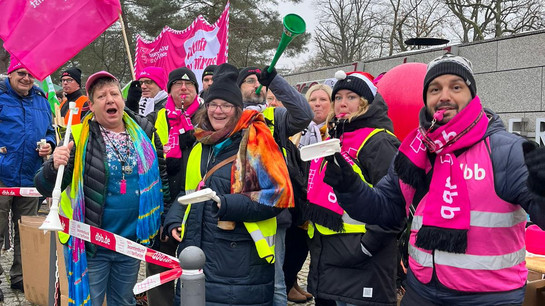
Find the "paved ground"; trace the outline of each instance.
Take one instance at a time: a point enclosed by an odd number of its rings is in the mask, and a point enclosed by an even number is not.
[[[0,288],[4,294],[4,303],[0,303],[0,305],[13,306],[30,306],[34,305],[26,300],[24,294],[20,291],[11,289],[9,282],[9,272],[0,276],[2,283],[0,284]],[[13,257],[13,250],[9,250],[2,253],[2,255],[0,259],[0,263],[5,270],[9,271]],[[298,282],[302,288],[306,288],[306,276],[308,272],[308,262],[303,268],[298,277]],[[300,304],[288,303],[288,305],[302,305],[300,306],[314,305],[314,301],[309,301],[309,302]],[[141,279],[144,279],[144,270],[142,265],[140,276]]]
[[[4,296],[4,303],[0,303],[0,305],[12,306],[13,305],[21,305],[28,306],[33,305],[25,299],[24,294],[20,291],[11,289],[9,281],[9,271],[13,258],[13,253],[12,249],[7,251],[3,251],[0,259],[0,263],[5,271],[0,277],[1,281],[0,288],[3,292]]]
[[[0,263],[6,272],[0,276],[0,288],[4,294],[4,302],[0,304],[0,305],[13,306],[31,306],[35,305],[26,300],[24,294],[20,291],[11,289],[9,281],[9,271],[13,258],[13,250],[3,250],[0,245],[0,254],[1,252]],[[306,279],[308,272],[309,259],[307,257],[307,261],[304,266],[298,277],[298,282],[301,287],[305,289],[306,287]],[[141,266],[139,277],[139,281],[145,278],[145,272],[144,263]],[[288,305],[299,305],[303,306],[314,305],[314,301],[312,300],[306,303],[295,304],[290,302]],[[48,209],[43,205],[40,210],[39,214],[46,215]],[[48,263],[44,258],[44,264]]]

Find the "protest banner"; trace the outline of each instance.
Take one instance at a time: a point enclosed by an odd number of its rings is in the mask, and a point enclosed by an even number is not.
[[[166,26],[158,37],[151,41],[148,41],[139,36],[137,38],[135,57],[135,72],[137,76],[145,67],[152,66],[162,67],[167,73],[177,68],[183,67],[187,67],[194,72],[198,81],[200,81],[204,69],[209,65],[218,65],[226,62],[228,54],[228,33],[229,11],[229,2],[228,2],[221,16],[214,24],[210,24],[205,20],[203,16],[199,15],[188,28],[178,31]]]

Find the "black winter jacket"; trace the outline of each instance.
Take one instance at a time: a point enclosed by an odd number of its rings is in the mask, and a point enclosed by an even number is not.
[[[85,223],[97,227],[101,227],[105,201],[108,175],[108,169],[106,169],[105,143],[101,133],[99,124],[95,121],[89,121],[89,140],[87,147],[83,183],[83,190],[85,198]],[[155,131],[153,124],[143,117],[136,115],[126,108],[125,110],[136,122],[144,131],[149,138],[154,140],[155,147],[157,151],[158,160],[162,184],[164,205],[166,211],[171,202],[166,171],[166,166],[162,146],[159,138]],[[58,171],[54,169],[52,155],[43,165],[41,169],[37,172],[34,178],[35,186],[42,195],[47,196],[51,196]],[[72,176],[76,146],[74,144],[68,165],[65,167],[61,189],[63,190],[72,182]],[[94,245],[86,242],[87,252],[94,255],[96,249]],[[160,218],[164,220],[164,215]]]
[[[315,229],[314,237],[310,240],[311,262],[309,277],[309,290],[317,297],[359,305],[396,305],[396,277],[398,260],[397,253],[397,236],[402,229],[402,220],[394,226],[386,227],[366,224],[366,234],[348,234],[322,235]],[[364,146],[357,157],[366,181],[375,185],[386,173],[399,145],[397,138],[385,132],[379,132],[371,137]],[[387,115],[387,105],[378,93],[366,113],[354,119],[350,122],[340,123],[336,128],[330,132],[334,137],[338,137],[343,133],[367,127],[374,128],[384,128],[393,132],[392,124]],[[355,200],[351,203],[356,207],[365,205],[363,201]],[[368,257],[362,250],[362,246],[373,255]]]
[[[207,306],[220,305],[272,305],[274,286],[274,264],[269,264],[258,256],[254,242],[245,227],[242,221],[260,221],[274,217],[280,210],[260,204],[241,194],[230,194],[231,188],[231,164],[227,164],[216,171],[207,180],[205,186],[215,191],[221,200],[221,210],[213,200],[192,205],[186,225],[186,233],[178,248],[178,253],[188,246],[198,246],[203,250],[206,256],[204,271],[206,278],[206,302]],[[201,176],[221,161],[237,153],[240,144],[241,134],[237,133],[230,138],[232,142],[214,154],[214,146],[204,145],[201,160]],[[180,227],[186,207],[174,202],[166,217],[164,227],[170,236],[174,228]],[[234,230],[223,230],[217,227],[218,218],[227,221],[236,221],[236,226]]]

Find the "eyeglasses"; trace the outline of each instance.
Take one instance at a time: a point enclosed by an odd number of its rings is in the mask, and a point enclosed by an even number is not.
[[[190,85],[194,86],[193,82],[189,81],[182,80],[178,80],[174,82],[173,81],[172,86],[182,86],[182,85],[186,87],[186,89]]]
[[[255,84],[259,81],[255,78],[248,78],[244,80],[243,83],[248,83],[246,84],[253,85]]]
[[[145,85],[149,85],[147,86],[154,84],[152,83],[156,83],[152,80],[143,80],[139,81],[139,83],[141,86],[145,84]],[[174,84],[176,83],[175,81]]]
[[[34,78],[30,73],[21,71],[17,71],[17,75],[22,78],[24,78],[28,76],[30,79],[34,79]]]
[[[74,82],[74,79],[70,78],[65,78],[67,79],[61,79],[61,83],[67,82],[65,83],[70,83]]]
[[[210,103],[206,104],[207,109],[211,110],[209,111],[214,111],[218,108],[219,108],[221,112],[228,112],[232,110],[235,106],[231,104],[225,104],[221,105],[214,103]]]

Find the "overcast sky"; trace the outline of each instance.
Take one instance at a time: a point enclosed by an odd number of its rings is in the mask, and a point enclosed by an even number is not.
[[[305,20],[306,24],[306,31],[312,34],[318,22],[316,17],[317,11],[313,8],[312,1],[314,0],[303,0],[302,3],[295,5],[291,3],[287,4],[279,0],[279,11],[281,18],[290,13],[294,13],[300,16]],[[308,52],[293,58],[289,58],[284,55],[281,56],[277,63],[276,67],[281,68],[288,68],[292,69],[303,62],[309,56],[311,52]],[[312,37],[307,46],[310,50],[312,47]],[[281,36],[281,32],[279,32],[279,41]]]

